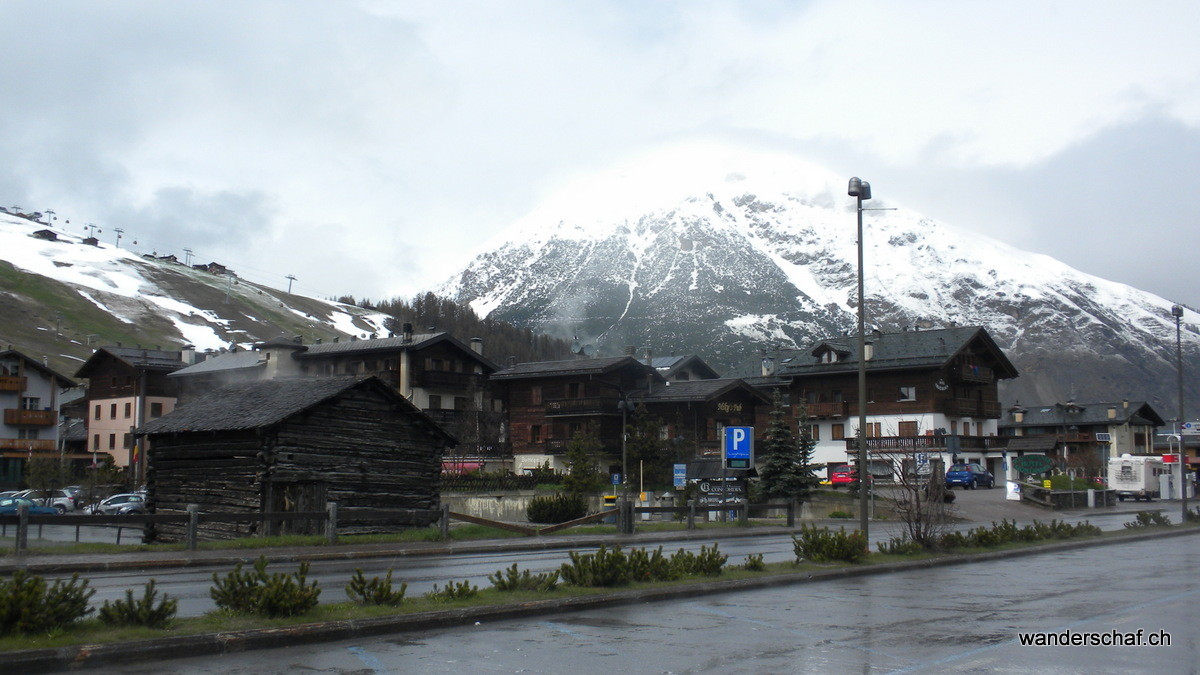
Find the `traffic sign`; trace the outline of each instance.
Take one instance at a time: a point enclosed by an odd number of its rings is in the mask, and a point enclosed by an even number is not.
[[[686,486],[686,482],[687,464],[673,464],[673,483],[674,487],[682,489]]]
[[[753,465],[753,427],[724,427],[723,458],[724,467],[728,469],[750,469]]]

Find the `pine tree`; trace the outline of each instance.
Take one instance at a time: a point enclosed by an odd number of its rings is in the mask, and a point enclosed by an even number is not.
[[[800,414],[799,437],[794,436],[785,418],[785,410],[780,392],[776,390],[773,397],[773,405],[765,438],[765,449],[763,466],[759,473],[762,493],[770,498],[803,501],[809,497],[817,481],[811,466],[814,444],[808,433],[807,415],[806,408],[801,406]]]
[[[602,445],[594,433],[575,432],[566,445],[567,474],[562,481],[566,494],[583,497],[591,497],[601,490],[604,484],[599,461]]]

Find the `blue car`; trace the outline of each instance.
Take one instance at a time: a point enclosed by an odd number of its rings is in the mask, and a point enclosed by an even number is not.
[[[28,506],[28,513],[32,515],[55,515],[59,513],[55,508],[38,505],[33,501],[27,498],[17,497],[11,497],[0,499],[0,515],[17,515],[20,504],[24,504]]]
[[[973,463],[958,463],[950,466],[945,475],[945,484],[947,488],[958,485],[968,489],[974,489],[981,485],[988,488],[994,487],[995,480],[993,475],[979,464]]]

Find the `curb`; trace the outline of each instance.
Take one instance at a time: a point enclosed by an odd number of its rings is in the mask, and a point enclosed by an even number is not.
[[[244,651],[458,626],[485,621],[492,621],[629,604],[670,600],[706,595],[918,570],[1051,553],[1061,551],[1199,534],[1200,527],[1172,531],[1137,533],[1102,539],[1067,541],[1005,551],[941,556],[929,559],[855,567],[839,568],[805,574],[781,574],[737,580],[702,582],[663,588],[639,589],[571,598],[540,600],[487,607],[444,610],[405,615],[298,625],[289,627],[213,633],[125,642],[18,651],[0,655],[0,664],[5,672],[47,672],[149,661],[215,655]]]

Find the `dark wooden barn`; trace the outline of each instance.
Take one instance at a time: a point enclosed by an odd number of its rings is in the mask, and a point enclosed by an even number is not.
[[[355,522],[354,509],[439,509],[439,476],[443,451],[457,442],[396,391],[375,377],[361,378],[307,378],[244,382],[216,389],[141,427],[137,433],[151,438],[147,484],[149,504],[155,513],[184,513],[188,504],[198,504],[201,511],[229,513],[323,511],[330,500],[338,503],[340,532],[393,530],[375,523]],[[204,538],[234,538],[264,533],[260,524],[210,524],[200,525]],[[180,539],[182,528],[160,525],[151,538],[167,541]],[[432,523],[433,517],[413,524],[423,526]],[[282,528],[295,533],[305,528]]]

